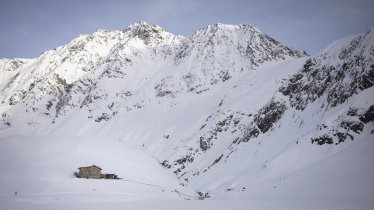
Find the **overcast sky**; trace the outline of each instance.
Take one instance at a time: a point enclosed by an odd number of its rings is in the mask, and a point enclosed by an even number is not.
[[[92,33],[98,29],[121,30],[131,24],[142,20],[159,25],[171,33],[186,35],[191,34],[196,30],[218,22],[230,24],[252,24],[280,42],[299,50],[304,50],[313,55],[318,52],[331,42],[341,37],[352,34],[364,32],[374,27],[374,0],[272,0],[179,0],[121,0],[99,0],[0,0],[0,58],[27,57],[36,57],[42,52],[56,47],[65,44],[80,34]]]

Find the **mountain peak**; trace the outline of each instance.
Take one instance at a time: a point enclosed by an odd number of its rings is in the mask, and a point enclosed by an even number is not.
[[[132,37],[137,37],[143,40],[147,43],[152,42],[150,41],[154,39],[158,40],[162,39],[165,37],[165,33],[167,33],[163,28],[157,25],[148,23],[144,21],[139,21],[139,22],[132,24],[122,31]]]
[[[236,25],[232,24],[216,23],[215,24],[209,25],[206,27],[199,30],[197,31],[211,31],[215,32],[220,31],[233,31],[242,30],[247,31],[247,30],[251,31],[255,31],[261,33],[262,33],[260,30],[252,25],[248,24],[240,24]]]
[[[137,22],[128,26],[124,31],[125,32],[131,31],[134,35],[136,35],[140,32],[149,31],[151,31],[155,33],[159,33],[165,31],[163,28],[155,24],[148,23],[144,21],[141,21]]]

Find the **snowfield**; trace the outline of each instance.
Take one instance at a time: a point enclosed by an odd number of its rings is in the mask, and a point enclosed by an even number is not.
[[[372,197],[374,190],[374,185],[372,181],[374,167],[371,163],[374,146],[372,139],[365,138],[330,157],[282,176],[277,175],[276,167],[285,167],[286,163],[279,161],[270,172],[269,177],[262,180],[247,179],[244,173],[231,190],[209,199],[203,200],[197,200],[198,195],[190,188],[181,186],[175,176],[169,171],[163,168],[151,157],[145,153],[135,149],[117,139],[91,139],[68,136],[62,137],[26,137],[17,136],[0,140],[1,162],[1,180],[0,197],[1,209],[76,209],[80,208],[91,209],[202,209],[227,209],[231,208],[240,209],[350,209],[354,208],[365,209],[371,209],[374,204]],[[103,172],[115,172],[123,179],[119,180],[95,180],[74,178],[73,172],[77,170],[77,166],[93,164],[97,163],[104,168]],[[296,154],[292,150],[285,153],[286,158],[289,162],[306,157],[301,153]],[[236,186],[245,186],[245,190]]]
[[[0,140],[1,164],[4,168],[1,171],[1,203],[5,205],[11,200],[23,203],[30,203],[36,205],[43,205],[52,202],[60,203],[93,202],[119,202],[145,200],[178,200],[182,198],[194,198],[198,195],[189,188],[180,185],[174,174],[164,168],[153,158],[142,151],[133,148],[124,142],[118,139],[88,138],[82,138],[71,136],[44,136],[33,137],[15,136]],[[96,164],[103,167],[103,173],[115,173],[122,179],[116,180],[97,180],[76,178],[74,172],[78,172],[78,167]],[[9,209],[12,209],[10,204]]]
[[[370,30],[364,33],[343,38],[331,44],[319,54],[312,57],[283,45],[250,25],[235,25],[215,24],[199,30],[189,36],[179,36],[168,33],[156,25],[138,22],[121,31],[99,30],[93,34],[80,36],[64,46],[45,52],[35,59],[0,59],[0,209],[227,209],[374,209],[374,166],[371,162],[374,157],[374,76],[374,31]],[[79,179],[74,176],[80,166],[99,165],[105,173],[115,173],[122,179],[116,180]]]

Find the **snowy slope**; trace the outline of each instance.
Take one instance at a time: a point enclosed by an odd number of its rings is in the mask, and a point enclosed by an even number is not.
[[[189,36],[178,36],[167,32],[159,26],[139,21],[121,31],[98,31],[90,35],[83,35],[65,45],[44,53],[36,59],[17,61],[19,67],[3,62],[1,72],[9,72],[2,78],[0,91],[2,122],[0,126],[1,147],[0,164],[6,169],[1,175],[2,199],[6,201],[16,188],[30,196],[37,194],[34,198],[21,197],[26,202],[54,203],[55,195],[65,203],[76,199],[69,195],[62,196],[61,192],[69,192],[88,202],[100,197],[104,203],[113,200],[125,202],[122,194],[130,200],[155,200],[208,198],[225,202],[223,206],[207,202],[207,208],[221,208],[233,205],[243,209],[251,203],[259,209],[281,205],[285,208],[306,209],[305,207],[327,209],[355,207],[368,210],[372,205],[374,171],[370,164],[372,146],[374,101],[373,92],[374,76],[374,30],[335,41],[316,56],[311,57],[281,44],[251,25],[235,25],[215,24],[199,30]],[[71,173],[81,164],[97,164],[137,183],[111,184],[100,180],[84,182],[73,178]],[[15,185],[22,176],[18,170],[27,166],[31,177]],[[39,171],[46,171],[39,182],[31,183],[38,177]],[[32,148],[36,152],[22,155],[25,148]],[[347,206],[339,202],[350,198]],[[19,205],[18,199],[8,205]],[[51,148],[51,153],[46,152],[43,148]],[[138,183],[146,183],[153,187],[143,186]],[[268,206],[262,202],[275,202]],[[94,185],[96,195],[91,194]],[[107,195],[115,193],[115,199]],[[165,207],[163,203],[155,205]]]
[[[49,203],[59,204],[64,203],[89,203],[98,201],[103,202],[126,202],[143,200],[150,201],[175,200],[195,198],[196,194],[193,190],[186,187],[182,187],[172,173],[160,166],[156,160],[143,152],[133,148],[118,139],[86,138],[80,138],[72,136],[27,137],[23,136],[14,136],[6,139],[0,139],[1,165],[1,184],[0,193],[1,209],[18,209],[17,204],[28,203],[28,209],[39,209]],[[73,173],[78,171],[78,166],[83,166],[97,164],[103,168],[103,173],[115,173],[122,179],[116,180],[89,180],[76,178]]]

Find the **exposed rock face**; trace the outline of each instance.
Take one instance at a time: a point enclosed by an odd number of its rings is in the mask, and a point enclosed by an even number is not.
[[[374,31],[371,30],[350,40],[346,40],[346,45],[339,47],[332,44],[321,53],[315,57],[307,60],[301,71],[294,75],[280,88],[280,92],[289,97],[291,105],[297,109],[302,110],[310,103],[323,96],[327,97],[326,105],[330,107],[334,107],[345,102],[350,97],[360,91],[370,88],[374,85],[374,56],[373,37]]]

